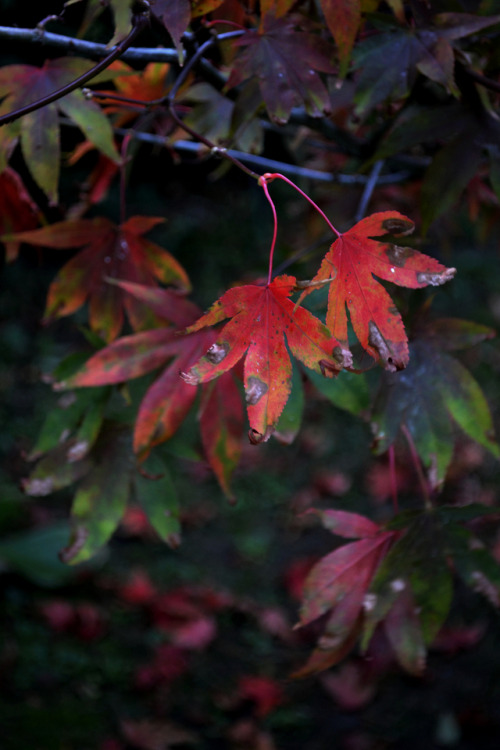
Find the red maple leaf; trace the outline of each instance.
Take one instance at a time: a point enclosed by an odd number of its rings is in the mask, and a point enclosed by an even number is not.
[[[134,430],[134,451],[144,459],[153,447],[171,438],[185,419],[195,400],[197,391],[179,376],[180,372],[190,368],[212,344],[215,336],[212,331],[201,331],[182,336],[178,333],[199,316],[199,310],[192,302],[170,290],[149,287],[129,282],[117,282],[117,286],[126,294],[131,295],[145,304],[162,321],[164,326],[120,338],[96,353],[75,376],[58,385],[58,389],[120,383],[130,380],[167,365],[144,395],[139,408]],[[243,427],[243,411],[240,394],[230,372],[217,382],[203,386],[199,415],[201,437],[207,459],[225,493],[231,498],[230,477],[240,458]]]
[[[372,214],[338,237],[330,248],[312,282],[330,280],[326,324],[343,348],[349,348],[348,333],[347,306],[354,331],[363,348],[389,371],[404,369],[409,359],[407,338],[402,319],[389,295],[373,276],[410,288],[440,285],[453,278],[457,269],[445,267],[436,260],[408,247],[401,247],[381,238],[384,234],[405,235],[413,231],[414,223],[396,210]],[[312,291],[312,286],[303,293],[301,299]]]
[[[312,568],[306,580],[303,591],[303,601],[300,614],[300,626],[306,625],[329,613],[321,639],[306,665],[296,672],[294,676],[303,676],[338,663],[351,649],[361,632],[363,608],[368,605],[366,595],[378,567],[400,532],[386,531],[367,518],[354,513],[332,510],[318,512],[326,529],[340,536],[360,539],[349,544],[343,545],[319,560]]]
[[[144,328],[149,316],[146,308],[117,285],[109,284],[107,278],[119,278],[146,285],[152,285],[158,280],[166,284],[171,284],[183,291],[188,291],[191,285],[183,268],[171,254],[142,236],[165,219],[157,217],[134,216],[119,226],[105,218],[83,219],[63,221],[44,228],[12,235],[12,239],[33,245],[61,249],[85,247],[64,266],[50,286],[44,318],[47,323],[55,318],[72,314],[88,300],[90,327],[107,342],[116,338],[121,331],[125,310],[134,329]]]
[[[349,352],[342,349],[319,319],[303,308],[297,306],[289,299],[296,286],[296,278],[289,276],[280,276],[266,286],[252,285],[241,286],[229,290],[186,332],[193,332],[218,323],[227,318],[232,318],[222,329],[215,342],[206,353],[183,377],[191,385],[211,380],[228,371],[246,354],[244,368],[244,379],[251,440],[257,442],[268,439],[282,412],[291,391],[292,366],[285,341],[293,354],[308,367],[331,377],[339,372],[343,365],[349,366],[352,360]]]

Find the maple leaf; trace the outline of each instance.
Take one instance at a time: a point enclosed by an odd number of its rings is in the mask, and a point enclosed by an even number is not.
[[[19,175],[12,169],[8,167],[0,174],[0,234],[9,235],[18,231],[34,229],[40,222],[41,216],[39,209],[28,193]],[[5,239],[7,263],[17,259],[20,241]]]
[[[361,645],[366,648],[378,623],[384,621],[385,630],[401,665],[410,672],[420,675],[425,665],[426,647],[434,640],[450,609],[452,597],[452,579],[439,511],[427,510],[414,513],[410,523],[407,515],[397,516],[390,525],[394,527],[405,526],[404,531],[394,543],[379,567],[371,585],[368,600],[369,606],[365,607],[364,630]]]
[[[180,371],[189,369],[213,343],[216,334],[210,331],[201,331],[183,336],[178,333],[199,316],[199,310],[193,303],[169,290],[147,287],[129,282],[116,282],[122,290],[148,305],[163,323],[161,327],[120,338],[94,354],[76,374],[59,383],[58,389],[76,388],[121,383],[144,375],[170,363],[147,390],[140,404],[135,424],[133,444],[135,453],[142,459],[146,458],[154,446],[164,442],[173,436],[186,417],[196,398],[196,390],[179,376]],[[225,493],[231,498],[230,477],[239,460],[242,434],[242,407],[240,394],[230,374],[219,382],[203,386],[199,415],[201,437],[207,459]],[[165,326],[166,322],[175,324]]]
[[[391,29],[363,40],[356,46],[354,54],[354,70],[361,69],[356,86],[356,112],[359,116],[389,98],[397,99],[406,96],[419,73],[440,84],[455,95],[459,94],[454,79],[455,54],[451,42],[499,22],[500,16],[479,17],[471,14],[443,13],[435,16],[433,25],[427,28],[415,29]]]
[[[176,286],[180,291],[188,291],[191,285],[183,268],[170,253],[141,236],[165,220],[159,217],[134,216],[118,226],[106,218],[82,219],[63,221],[41,229],[14,234],[9,238],[33,245],[61,249],[85,247],[63,267],[50,287],[44,316],[46,322],[73,313],[89,299],[89,318],[91,328],[106,341],[112,341],[122,329],[124,309],[134,329],[143,328],[148,318],[147,309],[118,287],[107,282],[106,278],[119,278],[146,285],[159,281]]]
[[[318,561],[311,570],[304,584],[299,625],[304,626],[329,613],[323,633],[316,649],[304,667],[294,673],[295,678],[305,676],[338,663],[353,646],[360,634],[366,595],[376,571],[381,562],[398,536],[400,532],[384,530],[369,519],[354,513],[343,511],[316,511],[325,527],[333,533],[348,538],[358,538],[359,540],[338,548]]]
[[[439,319],[428,323],[420,329],[410,345],[411,356],[410,363],[404,372],[384,374],[373,408],[371,420],[376,453],[384,453],[397,438],[403,426],[408,430],[428,475],[432,488],[439,488],[443,484],[453,453],[454,436],[453,423],[457,424],[471,438],[486,448],[496,457],[500,457],[500,449],[494,438],[492,417],[486,400],[478,384],[470,373],[450,352],[468,347],[495,335],[493,330],[485,326],[457,319]]]
[[[244,380],[251,439],[256,442],[267,440],[276,425],[290,394],[291,388],[292,367],[285,340],[294,356],[315,371],[331,376],[338,373],[344,364],[348,367],[352,360],[348,351],[341,348],[322,323],[308,311],[295,305],[289,298],[295,288],[296,278],[289,276],[279,276],[266,286],[250,285],[230,289],[194,324],[187,328],[187,332],[193,332],[231,318],[217,337],[215,342],[202,358],[183,376],[186,382],[193,385],[213,379],[232,368],[246,354],[244,366]]]
[[[408,247],[400,247],[387,240],[377,239],[385,235],[404,235],[413,231],[414,225],[410,219],[396,211],[387,211],[374,214],[365,218],[339,237],[331,246],[312,282],[330,280],[326,324],[343,348],[349,349],[347,307],[354,331],[362,347],[388,370],[393,371],[405,368],[409,359],[407,338],[402,319],[391,298],[382,286],[373,279],[373,274],[386,281],[410,288],[440,285],[453,278],[457,269],[445,267],[436,260]],[[312,286],[302,293],[301,299],[313,290]]]
[[[295,30],[293,21],[288,18],[279,20],[268,14],[262,21],[262,28],[257,31],[250,31],[234,42],[235,46],[247,47],[236,59],[226,87],[231,88],[255,76],[258,81],[262,97],[272,121],[282,124],[288,121],[293,106],[303,103],[309,116],[320,117],[329,111],[329,98],[328,93],[317,71],[328,73],[335,72],[330,62],[331,54],[328,46],[320,37],[304,32]]]
[[[114,145],[110,122],[96,103],[86,99],[81,90],[75,90],[63,97],[3,126],[0,131],[0,171],[5,167],[16,145],[20,141],[23,157],[35,181],[45,193],[53,204],[57,203],[60,159],[59,112],[68,117],[79,126],[87,138],[101,151],[114,161],[120,162],[121,158]],[[72,82],[91,67],[89,61],[77,58],[47,59],[41,68],[30,65],[12,65],[3,67],[0,71],[0,97],[4,100],[0,106],[0,115],[5,115],[44,97]]]

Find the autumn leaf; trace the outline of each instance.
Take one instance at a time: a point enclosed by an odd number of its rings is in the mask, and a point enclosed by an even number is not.
[[[114,339],[121,331],[125,310],[133,328],[142,329],[149,318],[147,309],[119,287],[108,283],[107,278],[118,278],[149,286],[159,281],[166,284],[171,284],[181,291],[189,291],[190,285],[186,272],[174,257],[159,246],[145,239],[143,235],[162,222],[164,218],[135,216],[118,226],[106,218],[82,219],[63,221],[41,229],[12,235],[10,239],[33,245],[61,249],[85,247],[64,266],[50,286],[45,312],[45,322],[73,313],[89,300],[89,317],[91,329],[108,342]]]
[[[288,121],[292,108],[303,103],[308,114],[314,117],[319,117],[329,111],[329,98],[327,90],[317,72],[333,73],[330,48],[321,38],[309,33],[295,30],[293,23],[289,18],[275,19],[272,15],[264,16],[261,29],[257,31],[248,31],[239,39],[234,42],[235,47],[246,47],[236,58],[227,86],[230,89],[249,79],[257,77],[261,94],[271,119],[282,124]]]
[[[419,331],[410,345],[410,363],[404,372],[384,374],[371,416],[375,452],[383,454],[398,437],[403,427],[408,430],[433,488],[442,487],[453,453],[453,446],[457,436],[454,425],[458,426],[471,438],[486,448],[496,457],[500,457],[500,449],[494,438],[492,417],[488,405],[479,385],[467,369],[450,352],[468,347],[494,335],[494,331],[485,326],[457,319],[439,319],[429,323]]]
[[[20,142],[23,157],[34,179],[53,204],[57,203],[60,160],[59,113],[69,117],[83,132],[88,140],[117,164],[122,159],[115,148],[110,122],[96,103],[85,98],[81,90],[75,90],[63,97],[3,126],[0,132],[0,171],[5,167],[16,145]],[[0,115],[5,115],[53,93],[76,79],[91,68],[89,61],[73,57],[47,60],[41,68],[30,65],[12,65],[3,67],[0,71],[0,97],[4,99],[0,107]]]
[[[377,239],[385,235],[404,235],[413,232],[414,224],[410,219],[396,211],[387,211],[374,214],[362,220],[336,240],[323,260],[313,282],[330,280],[326,324],[343,348],[349,349],[347,307],[354,331],[362,347],[390,372],[405,368],[409,359],[407,338],[402,319],[389,295],[373,276],[410,288],[440,285],[453,278],[457,269],[444,267],[441,263],[413,249],[396,245],[389,240]],[[302,295],[301,299],[313,290],[311,285]]]
[[[440,84],[452,94],[459,95],[454,78],[455,53],[451,42],[500,22],[500,16],[486,16],[480,17],[471,14],[451,13],[444,13],[435,15],[433,24],[425,28],[391,28],[360,41],[355,48],[353,66],[355,70],[362,69],[357,79],[355,101],[357,114],[361,115],[388,99],[399,99],[406,96],[420,73],[435,82]]]
[[[10,235],[16,232],[34,229],[40,223],[41,217],[40,211],[28,193],[18,173],[8,167],[0,175],[0,235]],[[5,239],[6,257],[7,262],[11,262],[17,258],[20,241]]]
[[[360,635],[365,601],[368,590],[379,565],[399,535],[399,531],[386,531],[369,519],[354,513],[344,511],[326,510],[317,512],[324,526],[335,534],[349,538],[359,538],[354,542],[341,546],[318,561],[309,573],[304,586],[299,625],[304,626],[328,614],[325,626],[317,647],[308,661],[294,676],[302,677],[338,663],[350,650]]]
[[[114,127],[122,127],[148,110],[136,106],[135,108],[128,102],[121,102],[112,97],[108,99],[104,98],[106,94],[116,95],[117,91],[123,97],[139,102],[149,102],[160,99],[165,96],[168,90],[167,77],[171,68],[168,63],[151,62],[146,65],[143,70],[138,71],[118,59],[109,66],[109,70],[113,72],[113,82],[114,90],[99,89],[98,93],[102,108],[106,115],[117,114],[114,120]],[[164,129],[164,122],[167,116],[163,107],[155,111],[155,119],[151,124],[157,131]]]
[[[361,4],[360,0],[321,0],[321,6],[327,24],[337,45],[341,64],[341,73],[346,74],[349,58],[361,21]]]
[[[211,380],[228,371],[245,355],[244,380],[251,440],[257,442],[267,440],[276,425],[290,394],[292,369],[286,343],[295,357],[314,370],[330,376],[339,372],[343,365],[349,366],[351,362],[350,352],[342,349],[321,322],[308,311],[295,305],[290,299],[296,283],[295,277],[279,276],[266,286],[250,285],[230,289],[194,324],[188,327],[187,332],[193,332],[231,318],[218,335],[215,342],[202,358],[188,371],[183,374],[185,381],[192,385]]]
[[[59,383],[58,389],[78,388],[125,382],[164,367],[142,399],[135,422],[133,443],[134,451],[142,461],[147,457],[153,447],[166,441],[175,434],[195,402],[197,391],[180,377],[180,372],[189,369],[213,343],[216,334],[210,330],[180,336],[180,331],[199,316],[200,311],[193,303],[169,290],[147,287],[129,282],[116,282],[119,289],[147,305],[159,319],[160,327],[120,338],[94,354],[76,374]],[[239,460],[242,434],[242,405],[240,395],[231,372],[219,382],[203,385],[199,413],[201,437],[206,457],[224,492],[231,498],[230,478]]]
[[[213,470],[226,495],[233,500],[233,495],[230,485],[230,479],[239,461],[241,454],[243,427],[243,406],[240,392],[232,372],[227,372],[217,379],[208,383],[203,387],[199,412],[200,430],[204,451]]]

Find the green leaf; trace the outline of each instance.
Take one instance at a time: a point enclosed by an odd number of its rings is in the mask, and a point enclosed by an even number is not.
[[[403,372],[383,374],[371,418],[372,428],[375,438],[374,449],[377,454],[384,453],[396,439],[402,426],[409,430],[419,455],[428,472],[429,479],[433,487],[441,487],[452,457],[454,437],[452,420],[471,438],[488,449],[493,456],[500,457],[500,449],[494,438],[492,417],[486,400],[478,384],[467,369],[457,360],[446,352],[439,341],[446,336],[447,326],[444,322],[435,328],[433,337],[432,326],[422,334],[430,333],[429,337],[416,339],[410,347],[410,363]],[[471,329],[450,323],[450,347],[465,345],[464,338],[474,341],[491,333],[490,329]]]
[[[137,473],[134,478],[135,496],[144,509],[151,524],[163,541],[173,548],[179,546],[181,527],[178,495],[170,474],[163,460],[156,454],[151,454],[143,465],[144,473]]]
[[[446,539],[448,547],[448,552],[452,557],[455,568],[466,584],[486,597],[495,607],[500,607],[500,567],[489,551],[473,534],[470,530],[458,524],[449,524],[446,529]]]
[[[80,457],[86,454],[96,440],[103,419],[104,409],[110,394],[110,389],[101,387],[86,391],[80,391],[60,398],[58,404],[48,412],[35,444],[27,460],[31,461],[54,449],[63,442],[67,445],[67,449],[70,450],[69,438],[71,438],[73,445],[80,444],[79,452]],[[82,442],[86,444],[84,449]],[[73,456],[72,460],[76,460]]]
[[[276,425],[274,436],[278,441],[287,445],[292,443],[300,429],[302,421],[304,408],[304,392],[301,372],[296,363],[292,361],[292,388],[291,393],[287,402]]]
[[[108,541],[116,529],[124,513],[129,494],[133,461],[130,432],[126,428],[112,425],[102,432],[94,450],[96,463],[83,480],[74,498],[72,508],[72,532],[69,544],[60,554],[64,562],[75,564],[90,558]]]
[[[367,609],[365,627],[362,642],[364,649],[368,645],[377,624],[385,618],[400,596],[409,587],[418,609],[420,626],[425,644],[432,642],[447,616],[451,604],[452,594],[452,578],[446,559],[443,535],[436,515],[432,512],[422,512],[408,528],[402,537],[394,543],[378,569],[370,589],[370,605]]]
[[[367,411],[370,405],[370,393],[366,378],[361,374],[356,374],[343,370],[336,378],[332,379],[326,378],[322,375],[311,370],[307,370],[307,376],[321,394],[327,398],[332,404],[357,416],[360,416]]]

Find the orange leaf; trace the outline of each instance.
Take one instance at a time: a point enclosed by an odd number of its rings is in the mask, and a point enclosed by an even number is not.
[[[408,247],[400,247],[387,240],[376,239],[388,234],[405,235],[413,231],[414,225],[410,219],[395,211],[387,211],[374,214],[364,219],[342,235],[332,245],[312,282],[330,280],[326,324],[343,348],[349,348],[348,335],[347,306],[355,333],[363,348],[389,371],[404,369],[409,361],[407,337],[401,317],[389,295],[381,285],[373,279],[373,274],[386,281],[390,281],[404,287],[415,288],[440,285],[453,278],[456,272],[455,268],[447,268],[436,260]],[[312,291],[312,286],[303,293],[301,299]]]

